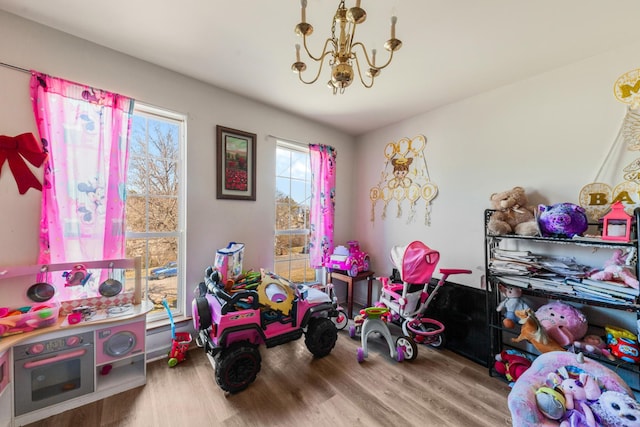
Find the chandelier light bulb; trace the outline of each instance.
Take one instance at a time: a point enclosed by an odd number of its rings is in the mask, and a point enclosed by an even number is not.
[[[396,16],[392,16],[391,19],[391,39],[395,39],[396,37],[396,28],[397,18]]]

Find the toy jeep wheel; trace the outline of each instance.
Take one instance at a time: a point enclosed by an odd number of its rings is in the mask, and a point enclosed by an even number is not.
[[[317,318],[312,318],[309,323],[305,338],[305,344],[310,352],[316,357],[323,357],[329,354],[335,345],[337,338],[337,330],[335,324],[328,318],[321,317]]]
[[[245,341],[241,341],[233,344],[221,352],[215,359],[215,376],[218,386],[224,390],[233,393],[241,391],[247,388],[255,379],[261,367],[261,356],[257,346],[251,344]]]

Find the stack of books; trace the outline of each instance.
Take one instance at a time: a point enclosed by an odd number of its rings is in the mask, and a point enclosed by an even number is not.
[[[639,290],[626,286],[623,282],[597,280],[586,277],[590,267],[579,264],[573,258],[561,257],[549,257],[532,254],[528,251],[516,251],[494,248],[492,252],[489,267],[491,274],[498,276],[500,281],[506,285],[515,286],[572,295],[582,298],[603,302],[633,305],[640,295]]]
[[[638,290],[627,286],[623,283],[614,281],[597,280],[588,278],[583,278],[578,280],[574,279],[567,279],[566,282],[573,287],[576,295],[587,298],[597,300],[609,302],[631,303],[640,295]]]

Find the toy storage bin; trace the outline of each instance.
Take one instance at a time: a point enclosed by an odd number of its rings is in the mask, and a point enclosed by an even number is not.
[[[0,308],[0,337],[12,335],[25,332],[29,332],[35,329],[51,326],[57,322],[59,314],[60,306],[56,303],[49,302],[22,307],[16,309]]]

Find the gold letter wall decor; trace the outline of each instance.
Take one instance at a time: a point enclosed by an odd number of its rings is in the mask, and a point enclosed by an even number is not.
[[[640,157],[636,156],[640,148],[640,85],[640,69],[635,69],[624,74],[617,79],[614,85],[614,94],[619,101],[628,105],[626,114],[619,133],[595,178],[594,182],[586,185],[580,190],[579,203],[585,210],[590,221],[595,222],[604,216],[609,210],[611,205],[617,201],[622,202],[627,213],[632,215],[635,208],[640,206]]]
[[[394,199],[397,204],[397,218],[402,217],[402,203],[406,198],[409,202],[410,212],[406,223],[413,222],[418,201],[424,199],[426,204],[425,209],[425,225],[430,225],[430,203],[436,196],[439,188],[430,181],[425,155],[426,137],[419,135],[411,139],[403,138],[396,142],[389,142],[384,149],[385,164],[378,184],[370,189],[371,211],[371,221],[375,222],[375,205],[379,199],[384,203],[381,217],[385,220],[388,203]]]

